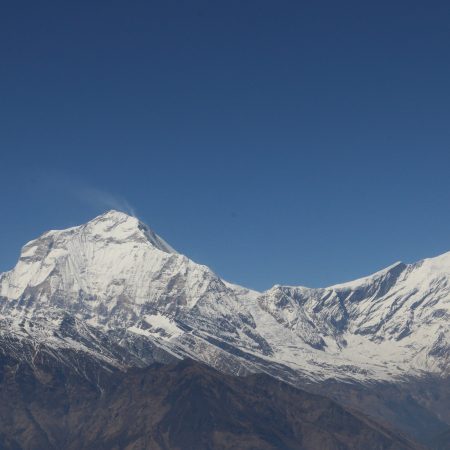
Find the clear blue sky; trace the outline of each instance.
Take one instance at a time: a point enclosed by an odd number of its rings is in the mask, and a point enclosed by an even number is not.
[[[131,209],[178,250],[207,265],[228,280],[263,290],[276,283],[322,286],[362,276],[399,260],[409,262],[450,250],[450,4],[446,1],[178,1],[88,1],[74,2],[20,1],[3,3],[0,18],[0,141],[1,163],[0,271],[13,267],[21,245],[50,228],[61,228],[81,223],[114,205]]]

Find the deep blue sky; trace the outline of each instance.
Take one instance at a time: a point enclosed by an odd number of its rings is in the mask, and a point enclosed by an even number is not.
[[[176,248],[231,281],[263,290],[276,283],[322,286],[362,276],[399,260],[409,262],[450,250],[450,6],[448,1],[214,1],[90,1],[72,2],[20,1],[3,3],[0,18],[0,140],[1,163],[0,271],[13,267],[21,246],[47,229],[66,227],[84,222],[116,203],[125,208],[127,201],[148,224]]]

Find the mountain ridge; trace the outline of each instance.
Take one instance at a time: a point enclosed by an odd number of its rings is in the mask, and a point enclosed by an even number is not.
[[[145,368],[101,374],[98,385],[56,363],[51,364],[38,358],[33,366],[0,357],[0,445],[2,449],[70,449],[87,448],[110,449],[215,449],[283,449],[357,449],[369,445],[388,450],[420,450],[420,446],[397,434],[387,427],[372,422],[365,417],[349,411],[329,399],[302,391],[265,375],[255,375],[239,378],[223,374],[205,365],[189,360],[168,364],[153,364]]]
[[[102,367],[126,370],[130,367],[144,367],[155,362],[191,358],[227,373],[238,375],[261,372],[299,387],[321,385],[329,381],[364,387],[385,383],[406,386],[409,379],[424,380],[431,375],[443,380],[450,377],[450,252],[412,264],[396,263],[369,276],[324,288],[276,285],[262,294],[224,281],[206,266],[194,262],[180,254],[138,219],[116,211],[110,211],[81,226],[47,232],[24,246],[16,267],[0,275],[0,343],[11,353],[20,354],[29,364],[40,347],[51,354],[82,354]],[[60,357],[74,370],[83,371],[83,359]],[[389,412],[388,401],[380,401],[376,417]],[[418,412],[428,400],[420,398],[415,408]],[[353,407],[350,389],[347,398],[339,400]],[[330,391],[330,396],[341,397],[338,391]],[[443,421],[450,425],[450,416]]]
[[[183,340],[183,327],[196,331],[196,339],[215,338],[262,357],[269,357],[296,368],[301,354],[309,356],[311,364],[299,365],[312,375],[321,365],[324,375],[338,366],[332,360],[342,359],[342,366],[355,365],[355,372],[346,374],[358,378],[380,378],[399,377],[405,370],[449,373],[449,359],[446,354],[449,332],[446,321],[450,314],[450,253],[426,259],[414,264],[396,263],[371,275],[349,282],[322,288],[277,285],[262,293],[225,282],[207,267],[196,263],[181,255],[138,219],[117,211],[108,211],[84,225],[63,230],[53,230],[26,244],[15,268],[0,275],[0,310],[5,316],[40,320],[63,312],[73,314],[88,325],[105,329],[122,328],[134,333],[167,342]],[[399,366],[398,355],[408,358]],[[386,368],[372,363],[373,359],[380,361]]]

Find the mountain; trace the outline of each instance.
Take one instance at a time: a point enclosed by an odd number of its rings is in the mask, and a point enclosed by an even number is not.
[[[229,343],[239,345],[263,354],[269,351],[268,344],[253,332],[255,325],[250,313],[240,300],[234,290],[205,266],[197,264],[175,251],[146,226],[135,218],[116,211],[111,211],[84,225],[60,231],[51,231],[25,245],[15,269],[0,276],[0,312],[3,317],[3,328],[21,339],[62,347],[75,345],[86,351],[93,350],[99,358],[116,365],[129,364],[144,365],[154,360],[153,351],[147,351],[147,342],[155,343],[158,348],[180,357],[188,356],[192,348],[196,355],[203,347],[213,347],[205,358],[221,358],[211,353],[220,351],[207,343],[209,337],[220,338]],[[109,340],[118,348],[110,350]]]
[[[322,289],[277,286],[260,297],[258,304],[280,324],[311,347],[349,362],[364,370],[363,378],[390,379],[408,374],[434,373],[446,376],[450,374],[450,265],[450,253],[409,265],[398,263],[371,276],[351,282]]]
[[[323,450],[368,448],[402,450],[420,448],[404,438],[397,436],[388,429],[347,411],[331,400],[299,390],[266,375],[255,375],[239,378],[228,376],[191,360],[166,365],[154,364],[144,369],[107,372],[94,384],[55,361],[52,365],[38,353],[33,366],[10,358],[0,359],[0,448],[7,450],[27,448],[40,449],[137,449],[150,448],[154,450],[173,449],[191,450],[224,449],[281,449]]]
[[[425,443],[431,442],[435,435],[445,435],[450,426],[450,320],[450,253],[413,264],[397,263],[375,274],[352,282],[319,289],[279,286],[260,293],[225,282],[208,268],[182,256],[138,219],[116,211],[110,211],[85,224],[65,230],[48,232],[24,246],[16,267],[0,276],[0,346],[5,356],[11,355],[33,367],[36,354],[45,354],[95,383],[96,366],[110,372],[141,368],[156,363],[172,363],[180,359],[191,358],[232,375],[263,373],[313,392],[325,393],[346,406],[397,427]]]

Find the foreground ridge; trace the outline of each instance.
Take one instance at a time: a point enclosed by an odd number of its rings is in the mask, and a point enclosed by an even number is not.
[[[41,363],[39,357],[34,367],[27,365],[14,366],[14,361],[2,362],[2,375],[9,383],[0,383],[0,447],[4,449],[13,448],[64,449],[95,448],[105,449],[120,448],[185,449],[270,449],[283,448],[308,450],[323,449],[359,449],[363,446],[396,450],[414,449],[419,447],[388,429],[348,411],[329,399],[304,392],[265,375],[256,375],[240,378],[225,375],[206,366],[189,360],[165,365],[155,364],[147,368],[104,374],[100,385],[102,389],[56,364]],[[28,404],[33,404],[32,417],[28,412]],[[38,379],[45,374],[45,383]]]

